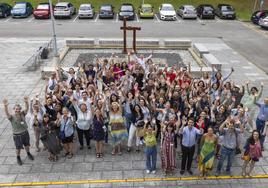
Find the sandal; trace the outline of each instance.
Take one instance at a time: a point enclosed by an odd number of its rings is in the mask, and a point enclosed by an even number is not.
[[[99,154],[100,158],[103,158],[103,153],[101,153]]]
[[[73,157],[73,153],[70,153],[67,158],[70,159]]]
[[[96,155],[97,158],[100,158],[100,154],[98,152]]]

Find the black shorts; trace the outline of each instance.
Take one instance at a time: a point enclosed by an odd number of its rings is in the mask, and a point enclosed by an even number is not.
[[[30,137],[28,131],[24,131],[26,132],[17,135],[13,135],[13,139],[15,144],[16,149],[24,149],[25,146],[30,146]]]
[[[66,144],[74,142],[73,141],[74,134],[70,135],[72,136],[66,137],[62,140],[63,145],[64,144]]]

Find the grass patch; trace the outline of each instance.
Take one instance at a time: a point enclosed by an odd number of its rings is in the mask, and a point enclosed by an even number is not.
[[[180,5],[185,4],[191,4],[196,6],[203,3],[207,3],[211,4],[215,6],[220,3],[227,3],[232,5],[236,10],[238,19],[245,20],[245,21],[249,20],[253,10],[254,5],[254,1],[252,0],[144,0],[144,2],[152,4],[154,7],[154,11],[158,13],[158,8],[161,3],[171,3],[177,10]],[[131,3],[137,8],[138,8],[143,1],[143,0],[65,0],[74,4],[77,9],[79,8],[80,4],[89,2],[93,4],[96,10],[98,10],[101,4],[108,3],[113,4],[117,13],[121,4],[126,2]],[[48,0],[16,0],[19,1],[27,1],[31,3],[35,7],[41,2],[48,2]],[[14,4],[14,0],[0,0],[0,2],[4,2],[8,3],[12,6]],[[263,7],[267,9],[268,9],[268,2],[267,0]],[[53,0],[53,3],[55,4],[59,1],[57,0]]]

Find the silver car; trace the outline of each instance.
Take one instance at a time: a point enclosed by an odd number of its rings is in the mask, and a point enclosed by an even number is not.
[[[93,18],[95,13],[94,11],[94,7],[90,4],[81,4],[79,9],[78,14],[79,19],[82,18]]]
[[[263,18],[262,17],[259,21],[259,24],[262,28],[267,29],[268,29],[268,16],[267,16]]]
[[[59,2],[61,3],[57,3],[54,9],[54,17],[57,18],[62,17],[66,17],[70,19],[76,12],[76,10],[74,6],[70,3],[66,2]]]
[[[197,14],[194,6],[190,5],[183,5],[177,10],[177,14],[180,16],[181,16],[182,19],[187,18],[195,19],[197,18]]]

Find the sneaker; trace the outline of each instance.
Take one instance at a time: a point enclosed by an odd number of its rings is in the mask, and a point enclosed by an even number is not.
[[[153,169],[152,174],[155,174],[157,172],[154,170]]]
[[[217,178],[220,174],[220,172],[218,171],[216,171],[215,175]]]
[[[191,175],[193,175],[193,172],[191,170],[187,170],[187,172]]]
[[[146,170],[146,173],[149,174],[150,174],[150,170]]]
[[[30,160],[34,160],[34,158],[30,152],[28,153],[27,154],[27,155]]]
[[[21,160],[20,156],[17,156],[17,164],[21,166],[23,164]]]
[[[181,170],[180,173],[182,176],[185,172],[185,170]]]

